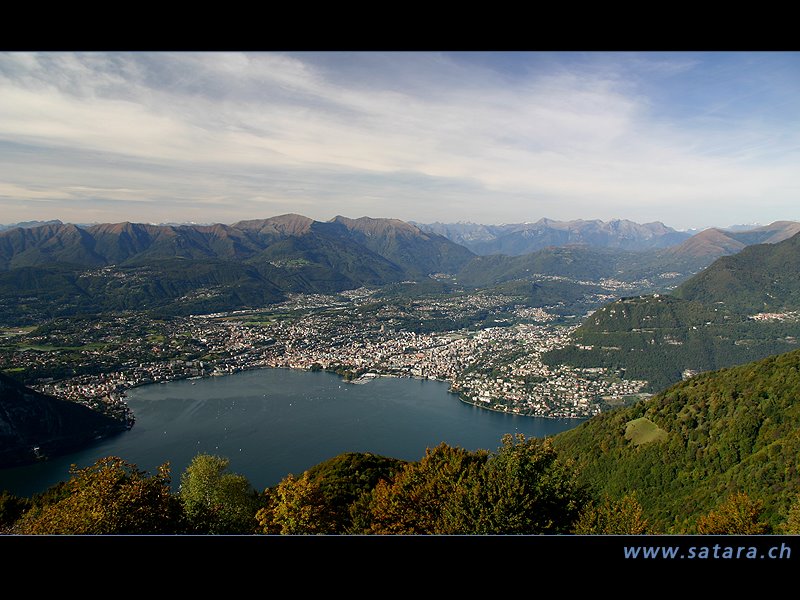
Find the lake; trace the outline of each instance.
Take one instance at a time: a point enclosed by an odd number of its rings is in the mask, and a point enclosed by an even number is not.
[[[545,437],[576,426],[582,419],[551,419],[519,416],[489,411],[461,402],[457,396],[448,392],[449,384],[437,381],[381,377],[364,384],[349,384],[333,373],[283,369],[259,369],[226,376],[149,385],[129,390],[127,400],[137,419],[132,429],[78,452],[25,467],[0,470],[0,488],[27,497],[69,477],[69,465],[87,466],[104,456],[118,456],[152,474],[163,461],[171,462],[174,489],[178,486],[180,475],[197,453],[217,454],[229,458],[233,472],[244,474],[258,490],[274,485],[289,473],[299,474],[314,465],[343,452],[368,452],[410,460],[419,460],[428,448],[443,442],[472,450],[480,448],[497,449],[504,433],[522,433],[529,437]]]

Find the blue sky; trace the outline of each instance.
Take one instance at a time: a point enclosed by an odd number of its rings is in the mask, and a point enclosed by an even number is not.
[[[677,228],[800,219],[800,53],[746,52],[606,53],[483,52],[169,53],[45,53],[0,54],[0,223],[52,219],[75,222],[231,222],[294,212],[324,221],[337,215],[387,217],[418,221],[506,223],[551,219],[631,219],[639,222],[660,221]]]

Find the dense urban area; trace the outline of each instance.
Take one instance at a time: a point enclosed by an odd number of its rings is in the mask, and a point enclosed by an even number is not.
[[[159,319],[133,312],[89,318],[56,319],[36,327],[5,329],[3,335],[0,369],[24,379],[40,391],[82,403],[111,414],[132,418],[123,399],[125,390],[135,386],[178,379],[225,375],[247,369],[270,367],[333,371],[356,385],[379,376],[405,376],[446,381],[463,401],[488,409],[524,415],[548,417],[587,417],[641,393],[646,381],[627,381],[606,369],[546,365],[541,358],[544,352],[563,346],[581,319],[575,315],[559,315],[551,307],[535,308],[513,303],[513,298],[495,293],[477,293],[398,300],[381,298],[379,290],[362,288],[335,295],[296,294],[288,301],[260,309]]]

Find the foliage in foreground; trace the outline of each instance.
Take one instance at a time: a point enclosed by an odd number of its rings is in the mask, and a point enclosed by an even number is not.
[[[190,530],[197,533],[222,534],[246,534],[255,532],[257,524],[254,516],[260,505],[259,496],[245,476],[228,472],[230,461],[226,458],[203,454],[199,454],[194,458],[181,477],[181,484],[179,495]]]
[[[578,534],[635,535],[648,533],[648,522],[644,517],[642,508],[634,494],[630,494],[617,501],[613,500],[606,496],[602,503],[590,503],[583,510],[576,524],[573,533]]]
[[[26,534],[246,534],[259,533],[289,535],[306,534],[591,534],[632,535],[655,532],[635,494],[627,494],[620,499],[592,497],[580,483],[573,464],[559,457],[549,440],[507,435],[498,451],[470,451],[444,444],[428,450],[422,459],[413,463],[358,452],[337,456],[297,476],[291,475],[259,495],[244,476],[228,472],[229,460],[216,456],[198,454],[182,475],[180,492],[171,494],[169,468],[165,463],[153,477],[117,457],[104,458],[89,468],[72,470],[72,478],[29,500],[0,493],[0,532]],[[763,502],[737,492],[697,519],[696,525],[679,532],[709,534],[761,534],[773,530],[797,534],[800,530],[800,495],[794,501],[785,521],[775,529],[763,517]]]
[[[760,519],[763,511],[763,502],[752,500],[747,494],[739,492],[734,494],[706,515],[699,518],[697,522],[697,532],[701,534],[731,534],[754,535],[770,533],[770,525]]]
[[[349,505],[347,521],[340,519],[322,491],[324,482],[312,480],[306,473],[299,478],[288,477],[271,493],[272,505],[259,511],[259,522],[265,533],[453,534],[506,534],[569,533],[585,498],[569,465],[561,462],[548,441],[507,435],[498,451],[492,454],[484,450],[470,451],[444,444],[428,450],[420,461],[405,464],[392,478],[381,479],[371,490],[366,490]]]
[[[156,475],[149,476],[134,465],[115,457],[107,457],[87,468],[70,470],[73,476],[67,483],[66,496],[52,503],[26,512],[17,523],[16,532],[24,534],[121,534],[144,533],[162,534],[175,533],[180,530],[181,508],[177,498],[170,493],[169,464],[160,466]]]

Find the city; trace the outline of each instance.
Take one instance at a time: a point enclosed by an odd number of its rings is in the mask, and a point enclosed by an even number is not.
[[[124,391],[135,386],[179,379],[226,375],[247,369],[270,367],[334,371],[356,385],[378,376],[412,377],[445,381],[461,400],[486,409],[539,417],[588,417],[628,399],[648,396],[641,393],[646,381],[626,381],[602,368],[580,369],[564,365],[548,366],[540,359],[545,352],[564,346],[580,320],[573,315],[561,316],[545,308],[516,305],[513,298],[492,292],[409,300],[382,299],[379,291],[362,288],[335,295],[296,294],[289,301],[263,308],[157,320],[137,313],[103,317],[89,321],[62,319],[37,328],[6,329],[0,367],[11,373],[23,373],[39,391],[82,403],[118,416],[125,414]]]

